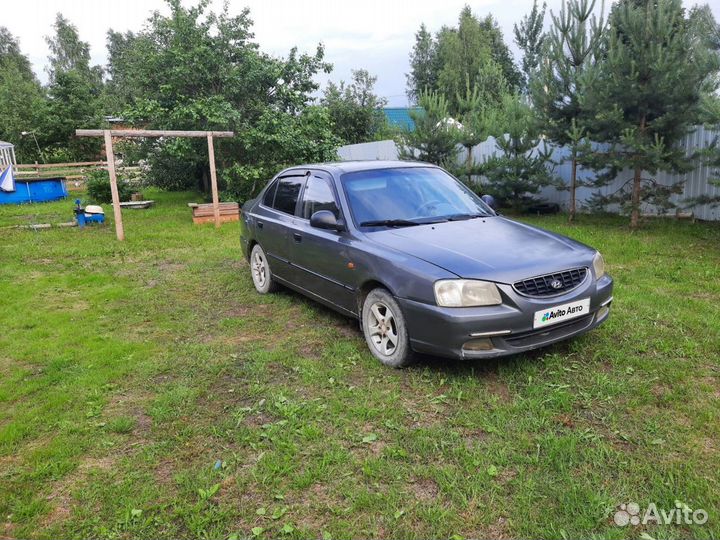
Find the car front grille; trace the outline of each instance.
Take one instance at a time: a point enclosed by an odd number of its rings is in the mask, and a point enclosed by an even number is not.
[[[574,289],[585,280],[587,273],[587,268],[577,268],[530,278],[512,284],[516,291],[523,295],[535,297],[543,297],[559,295]],[[560,286],[553,287],[552,283],[559,283]]]

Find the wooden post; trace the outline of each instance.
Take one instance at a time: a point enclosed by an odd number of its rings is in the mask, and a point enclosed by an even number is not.
[[[215,224],[216,228],[220,228],[220,214],[218,190],[216,173],[214,151],[213,137],[212,133],[208,133],[207,135],[209,158],[209,164],[211,180],[211,184],[213,207]]]
[[[122,242],[125,238],[118,189],[112,141],[110,130],[104,130],[104,136],[108,170],[110,179],[110,183],[113,206],[115,224],[117,239]]]

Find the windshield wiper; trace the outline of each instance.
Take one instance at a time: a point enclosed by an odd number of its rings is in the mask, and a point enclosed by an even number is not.
[[[363,227],[368,226],[384,226],[395,227],[416,226],[420,223],[403,219],[387,219],[385,220],[374,220],[362,222],[359,225]]]
[[[459,214],[455,214],[444,217],[449,221],[457,221],[488,217],[490,216],[486,214],[472,213],[461,213]]]

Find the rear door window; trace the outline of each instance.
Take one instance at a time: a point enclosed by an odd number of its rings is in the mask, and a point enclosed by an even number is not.
[[[309,220],[313,213],[322,210],[326,210],[330,211],[339,219],[339,211],[335,199],[334,193],[328,181],[318,176],[310,176],[307,181],[300,210],[300,217]]]
[[[266,191],[263,199],[262,204],[267,207],[272,207],[273,205],[275,195],[277,187],[278,181],[274,181],[269,187]]]
[[[298,176],[290,177],[280,178],[272,207],[278,211],[293,215],[295,212],[300,191],[305,177]]]

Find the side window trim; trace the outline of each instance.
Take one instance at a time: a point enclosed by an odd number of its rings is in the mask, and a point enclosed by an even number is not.
[[[343,220],[343,212],[339,200],[338,194],[331,175],[325,171],[319,170],[309,170],[305,180],[303,184],[295,214],[296,219],[302,220],[304,222],[309,222],[309,219],[302,217],[303,203],[308,180],[313,176],[314,176],[324,181],[329,187],[334,199],[335,205],[338,210],[339,217]]]
[[[260,205],[267,209],[274,210],[273,206],[278,184],[279,184],[280,178],[276,178],[271,181],[267,187],[263,192],[262,198],[260,200]],[[272,201],[269,206],[265,204],[265,197],[271,189],[273,192]]]
[[[274,207],[277,190],[281,181],[288,178],[304,178],[305,174],[286,174],[275,179],[271,185],[275,185],[275,194],[273,197],[273,206],[268,206],[264,204],[264,200],[260,200],[260,206],[266,209],[280,214],[294,217],[298,210],[298,206],[300,203],[303,192],[304,192],[305,180],[301,180],[301,187],[295,207],[294,213],[292,214],[285,212]]]

